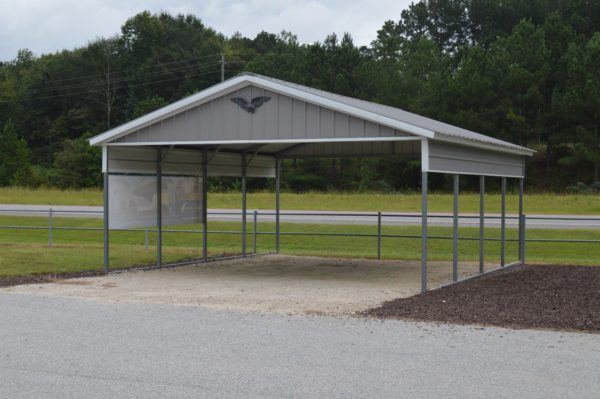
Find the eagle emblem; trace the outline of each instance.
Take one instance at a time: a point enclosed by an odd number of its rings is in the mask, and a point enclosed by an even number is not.
[[[229,100],[235,103],[241,108],[249,113],[253,113],[260,107],[265,103],[269,101],[271,98],[267,96],[258,96],[251,99],[250,103],[241,97],[234,97]]]

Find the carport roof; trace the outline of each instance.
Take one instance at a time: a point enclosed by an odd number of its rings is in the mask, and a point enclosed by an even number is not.
[[[471,147],[477,147],[493,151],[523,155],[530,155],[535,152],[530,149],[455,126],[392,107],[336,94],[272,78],[250,73],[243,73],[169,105],[96,136],[89,140],[91,145],[107,145],[122,137],[196,107],[247,86],[256,86],[282,94],[361,119],[402,131],[414,136]],[[311,142],[314,140],[299,140],[289,137],[276,140],[238,140],[240,144],[246,144],[270,142],[271,143]],[[348,136],[347,138],[336,138],[329,141],[366,141]],[[209,144],[236,144],[229,140],[221,142],[213,141]],[[324,141],[315,138],[315,142]]]

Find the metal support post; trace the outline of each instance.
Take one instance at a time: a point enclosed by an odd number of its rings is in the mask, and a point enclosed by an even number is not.
[[[459,228],[459,217],[458,213],[459,209],[459,175],[453,175],[453,252],[452,273],[452,277],[454,282],[458,281],[458,250]]]
[[[157,267],[161,267],[162,263],[162,148],[158,146],[157,151],[157,216]]]
[[[518,251],[519,259],[523,265],[524,263],[524,238],[525,236],[523,214],[524,211],[523,206],[524,182],[524,178],[519,178],[519,201],[518,205],[519,211],[518,209],[519,221],[519,244]]]
[[[479,208],[480,206],[479,231],[479,273],[484,273],[485,251],[485,235],[484,231],[485,227],[485,177],[480,175],[480,201]]]
[[[506,233],[506,177],[502,177],[501,188],[501,245],[500,264],[501,268],[505,266],[505,255]]]
[[[106,171],[104,174],[103,197],[103,204],[104,208],[103,219],[103,229],[104,249],[103,272],[108,274],[109,268],[109,182],[108,165],[106,165]]]
[[[206,262],[208,259],[208,239],[207,235],[208,231],[207,226],[207,194],[208,186],[207,182],[208,172],[208,157],[207,151],[205,148],[203,151],[202,176],[202,248],[203,260]]]
[[[241,180],[242,202],[242,255],[246,257],[246,233],[247,223],[246,192],[246,155],[244,152],[241,156],[242,165],[241,166]]]
[[[48,247],[52,247],[53,245],[53,212],[52,208],[49,209],[48,226]]]
[[[146,226],[145,233],[145,238],[144,242],[145,250],[148,250],[149,248],[149,228],[150,227]]]
[[[258,211],[256,210],[254,210],[253,217],[253,253],[256,254],[257,252],[257,229],[258,215]]]
[[[381,212],[378,212],[377,219],[378,230],[377,231],[377,259],[380,260],[381,258],[381,253],[382,233],[382,217]]]
[[[276,253],[280,253],[280,185],[281,165],[281,161],[278,157],[276,160],[275,187],[276,200],[275,209],[275,247]]]
[[[427,245],[428,245],[427,218],[428,208],[427,210],[428,200],[428,172],[422,172],[422,205],[422,216],[422,227],[421,238],[422,242],[421,259],[421,292],[427,292],[427,283],[428,279],[427,272],[427,254],[428,250]]]
[[[522,227],[521,240],[521,251],[520,256],[521,264],[525,266],[526,258],[526,216],[524,213],[522,216],[521,229]]]

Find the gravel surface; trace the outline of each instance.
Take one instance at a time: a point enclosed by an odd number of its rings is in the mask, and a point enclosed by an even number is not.
[[[403,321],[244,313],[167,305],[101,303],[70,298],[48,298],[31,295],[0,293],[0,397],[13,398],[205,398],[221,397],[234,398],[296,397],[319,398],[566,398],[597,398],[600,390],[600,338],[595,334],[441,325]]]
[[[416,294],[420,288],[420,262],[390,261],[269,255],[230,260],[224,260],[189,266],[161,270],[125,272],[106,276],[58,280],[51,283],[23,285],[5,288],[0,291],[24,293],[47,296],[68,296],[109,303],[122,302],[175,304],[187,306],[199,306],[216,309],[309,314],[347,315],[379,305],[384,301]],[[432,287],[451,280],[451,265],[446,262],[431,262],[429,266],[429,281]],[[459,266],[463,275],[474,272],[479,267],[471,262]]]
[[[407,318],[419,320],[485,324],[526,328],[568,329],[600,332],[600,267],[586,266],[526,266],[484,276],[408,298],[400,298],[386,302],[381,306],[364,312],[365,315],[381,318]]]

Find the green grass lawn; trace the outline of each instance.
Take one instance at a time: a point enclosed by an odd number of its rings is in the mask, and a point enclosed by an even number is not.
[[[320,210],[343,211],[385,211],[416,212],[420,211],[421,198],[418,193],[392,194],[370,193],[306,193],[302,194],[282,193],[281,204],[283,210]],[[79,205],[102,205],[102,192],[98,190],[71,190],[14,188],[0,188],[0,203],[9,204]],[[529,214],[600,214],[600,195],[527,194],[525,198],[525,212]],[[208,204],[210,208],[241,208],[241,193],[209,193]],[[452,194],[431,193],[429,197],[429,212],[452,212]],[[248,209],[274,209],[274,193],[248,193]],[[460,212],[479,212],[479,196],[475,193],[462,193],[460,197]],[[487,194],[486,199],[486,212],[500,212],[500,194]],[[507,210],[515,213],[518,208],[518,196],[510,193],[507,197]]]
[[[45,229],[32,230],[0,229],[0,275],[12,275],[90,270],[102,270],[102,230],[81,231],[53,230],[53,247],[48,247],[47,219],[38,217],[22,217],[2,216],[0,220],[0,225],[39,226]],[[285,233],[335,233],[376,234],[376,226],[344,225],[282,224],[281,251],[286,254],[303,255],[374,258],[377,254],[377,242],[375,237],[354,237],[299,235],[285,235]],[[596,265],[600,263],[600,243],[527,243],[527,262],[535,263]],[[156,260],[156,234],[150,231],[150,249],[144,250],[144,231],[111,231],[110,259],[112,268],[154,264]],[[163,249],[164,263],[201,256],[202,233],[164,232],[163,237]],[[209,248],[211,256],[240,253],[241,244],[240,223],[230,222],[214,222],[210,224]],[[413,260],[420,258],[420,239],[385,237],[382,241],[383,258]],[[528,230],[528,238],[580,238],[600,240],[600,230]],[[431,239],[429,253],[430,260],[451,260],[452,241],[447,239]],[[54,218],[54,227],[101,227],[103,221],[96,219]],[[460,260],[465,261],[476,261],[478,257],[478,241],[460,241]],[[383,235],[420,236],[420,227],[383,226]],[[258,234],[257,245],[258,252],[268,252],[274,250],[274,239],[272,235]],[[487,241],[486,246],[486,261],[498,262],[500,253],[499,242]],[[517,242],[507,242],[507,263],[517,259]],[[451,228],[430,227],[430,234],[437,236],[451,236]],[[461,237],[478,237],[478,228],[460,228]],[[258,233],[274,232],[273,223],[258,223]],[[248,227],[248,252],[252,251],[252,223]],[[485,237],[499,237],[499,230],[488,228]],[[516,230],[510,228],[506,234],[509,239],[516,239]],[[179,226],[176,228],[200,230],[200,225],[192,226]]]

